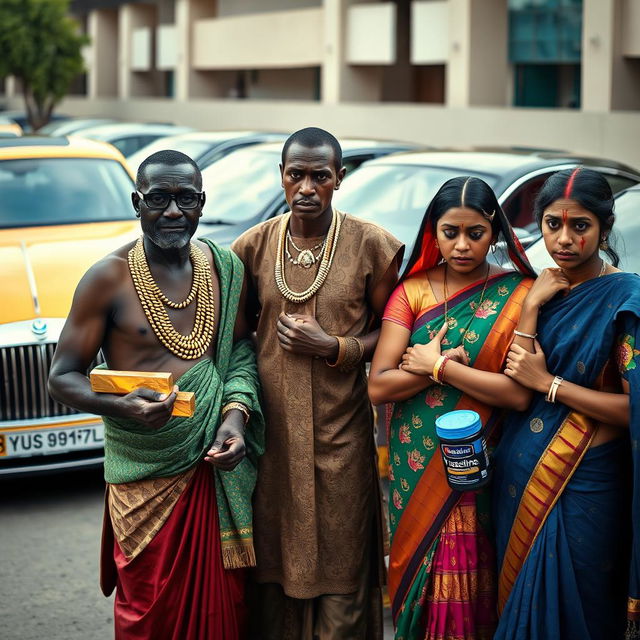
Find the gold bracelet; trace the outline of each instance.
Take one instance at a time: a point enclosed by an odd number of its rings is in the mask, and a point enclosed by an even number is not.
[[[346,372],[350,371],[356,368],[362,360],[364,353],[364,343],[359,339],[353,336],[345,337],[346,345],[344,361],[341,367],[340,366],[341,371]]]
[[[337,336],[333,336],[338,340],[338,354],[336,360],[332,363],[325,359],[327,365],[333,368],[341,367],[344,362],[346,354],[346,348],[347,346],[345,338]]]
[[[559,376],[555,376],[551,384],[548,392],[546,396],[546,401],[551,403],[555,403],[556,399],[557,391],[559,387],[563,382],[563,378]]]
[[[239,410],[243,414],[244,418],[244,425],[246,426],[250,418],[250,412],[248,408],[242,403],[238,402],[230,402],[224,406],[222,410],[221,415],[222,420],[224,420],[226,413],[232,410]]]
[[[439,384],[443,384],[439,377],[440,369],[443,363],[446,359],[446,356],[441,355],[436,361],[434,365],[431,378],[435,382]]]

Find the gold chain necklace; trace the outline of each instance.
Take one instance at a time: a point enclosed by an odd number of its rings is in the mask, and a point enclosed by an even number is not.
[[[465,328],[461,333],[462,337],[461,344],[464,345],[464,341],[467,336],[471,324],[475,316],[476,311],[482,304],[487,286],[490,270],[490,265],[488,264],[485,278],[478,305],[474,309],[472,306],[472,314]],[[449,297],[447,285],[447,274],[448,266],[446,263],[444,267],[443,289],[445,298],[444,301],[445,312],[444,310],[445,324],[449,325],[448,308],[448,297]]]
[[[285,253],[284,249],[289,221],[291,213],[283,215],[280,226],[275,265],[275,276],[276,284],[281,294],[289,301],[300,304],[309,300],[317,293],[324,283],[327,277],[335,255],[341,224],[340,216],[334,208],[332,221],[326,237],[326,243],[318,271],[312,284],[304,292],[295,292],[288,286],[285,276]]]
[[[210,265],[203,251],[193,244],[190,245],[190,256],[193,272],[193,283],[188,297],[180,303],[173,302],[167,298],[157,285],[150,271],[141,237],[128,254],[128,264],[135,289],[149,323],[160,342],[175,355],[186,360],[199,358],[206,352],[213,336],[215,323],[215,313]],[[166,306],[176,309],[183,309],[195,300],[196,310],[193,331],[186,336],[178,332],[174,327],[167,313]]]

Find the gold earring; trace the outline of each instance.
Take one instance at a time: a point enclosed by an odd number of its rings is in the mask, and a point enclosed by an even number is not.
[[[608,242],[606,237],[603,237],[601,242],[599,246],[600,250],[605,251],[609,249],[609,247]]]

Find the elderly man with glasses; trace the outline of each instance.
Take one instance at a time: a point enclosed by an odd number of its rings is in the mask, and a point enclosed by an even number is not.
[[[105,473],[107,496],[103,535],[101,586],[106,596],[115,589],[115,635],[117,639],[190,640],[205,638],[233,640],[245,635],[244,568],[254,564],[251,500],[256,476],[256,462],[263,449],[263,422],[259,404],[255,358],[242,315],[236,313],[244,293],[244,269],[238,257],[208,241],[193,240],[205,200],[199,168],[189,157],[176,151],[160,151],[140,165],[132,202],[144,233],[140,239],[115,251],[94,265],[80,282],[52,364],[49,386],[52,397],[81,411],[102,415],[105,423]],[[101,348],[109,369],[142,372],[170,372],[177,385],[163,393],[142,387],[123,395],[93,392],[85,371]],[[190,417],[176,417],[174,407],[178,390],[195,392],[195,410]]]

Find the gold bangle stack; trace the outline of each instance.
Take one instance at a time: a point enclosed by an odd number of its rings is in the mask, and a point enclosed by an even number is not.
[[[432,375],[429,377],[435,382],[442,385],[445,384],[443,376],[445,367],[450,358],[448,355],[441,355],[436,361],[433,368]]]
[[[141,237],[128,254],[128,264],[134,286],[142,307],[151,327],[158,339],[167,349],[180,358],[187,360],[200,358],[208,348],[214,333],[215,317],[211,269],[205,253],[192,243],[190,247],[190,256],[193,272],[193,283],[189,294],[186,299],[178,303],[169,300],[160,289],[153,278],[146,257]],[[196,305],[194,325],[190,334],[185,336],[176,330],[169,317],[165,307],[182,310],[194,301]]]
[[[344,362],[346,347],[346,339],[338,336],[334,336],[338,342],[338,354],[334,363],[325,360],[327,365],[333,368],[338,368],[342,366]]]
[[[243,404],[239,402],[230,402],[223,407],[221,414],[221,419],[224,420],[225,416],[229,411],[234,410],[239,410],[243,414],[244,418],[244,425],[246,426],[250,418],[250,413],[248,408]]]
[[[327,365],[331,367],[336,368],[343,372],[347,372],[352,370],[357,367],[362,360],[364,353],[364,342],[358,338],[352,336],[344,337],[335,336],[338,342],[338,355],[335,362],[326,361]]]

